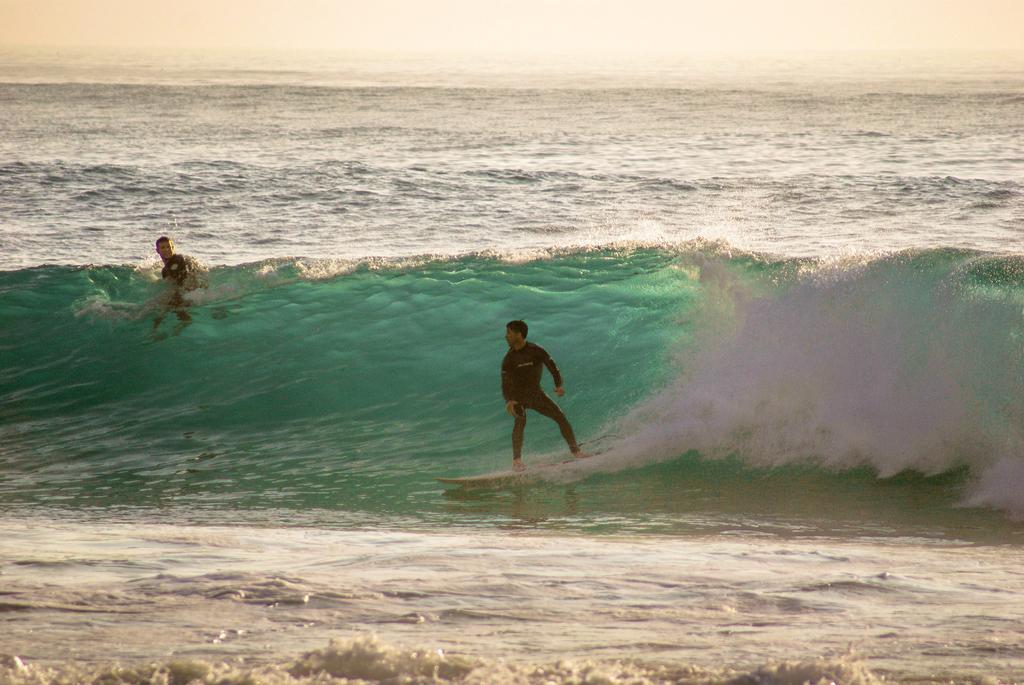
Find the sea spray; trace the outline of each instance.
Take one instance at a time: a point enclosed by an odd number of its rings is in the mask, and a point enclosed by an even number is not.
[[[798,269],[770,268],[752,282],[714,262],[701,271],[708,290],[700,341],[678,351],[680,374],[670,385],[640,404],[623,422],[622,461],[632,463],[671,457],[695,449],[708,459],[738,455],[748,464],[765,468],[807,461],[840,471],[868,465],[884,478],[908,470],[935,475],[966,465],[979,481],[969,502],[996,504],[1018,517],[1024,510],[1024,500],[1004,489],[988,498],[995,465],[1013,481],[1024,448],[1022,383],[1022,289],[1006,275],[1019,272],[1020,264],[957,250],[889,255],[837,263],[805,263]]]

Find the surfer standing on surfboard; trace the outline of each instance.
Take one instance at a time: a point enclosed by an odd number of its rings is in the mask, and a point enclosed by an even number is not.
[[[513,448],[513,467],[519,471],[525,468],[521,460],[521,455],[526,419],[526,410],[531,409],[557,422],[563,437],[576,458],[584,457],[576,441],[572,428],[561,409],[539,386],[544,366],[551,372],[555,385],[555,394],[561,397],[565,392],[560,372],[551,356],[540,346],[526,340],[529,328],[523,320],[514,320],[507,323],[505,338],[510,348],[503,361],[501,371],[502,391],[506,404],[506,411],[515,419],[512,436]]]

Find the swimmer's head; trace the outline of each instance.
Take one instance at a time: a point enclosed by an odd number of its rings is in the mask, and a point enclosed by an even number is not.
[[[173,256],[174,252],[174,245],[172,240],[166,236],[162,236],[156,240],[156,250],[162,259],[166,260]]]

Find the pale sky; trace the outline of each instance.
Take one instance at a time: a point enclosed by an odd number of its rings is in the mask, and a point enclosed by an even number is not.
[[[984,50],[1024,50],[1024,0],[0,0],[0,46],[314,49],[431,52],[593,53],[616,54],[676,53],[715,51]]]

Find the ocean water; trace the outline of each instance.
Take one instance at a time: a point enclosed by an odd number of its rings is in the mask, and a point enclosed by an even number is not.
[[[292,53],[37,52],[0,51],[0,682],[880,683],[1024,683],[1024,69],[1024,54],[702,57],[623,62]],[[445,488],[434,479],[509,468],[511,424],[499,395],[504,323],[517,317],[560,363],[567,392],[559,401],[591,457],[527,486],[490,491]],[[152,244],[162,233],[204,267],[179,320]],[[531,414],[524,453],[528,465],[563,460],[566,451],[553,422]]]

